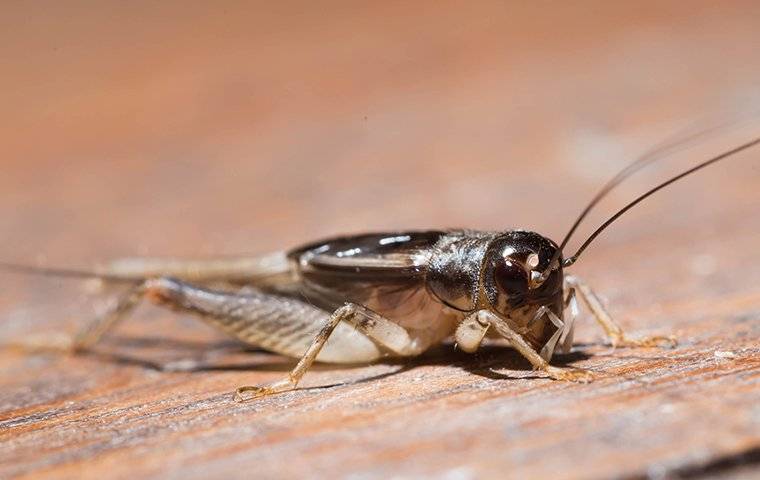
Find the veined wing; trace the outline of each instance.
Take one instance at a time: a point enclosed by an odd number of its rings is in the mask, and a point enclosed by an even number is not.
[[[332,309],[347,301],[364,304],[383,313],[400,306],[423,289],[428,260],[436,243],[446,233],[441,231],[415,231],[408,232],[378,233],[332,238],[310,244],[291,251],[288,256],[294,264],[300,280],[301,293],[310,299]]]

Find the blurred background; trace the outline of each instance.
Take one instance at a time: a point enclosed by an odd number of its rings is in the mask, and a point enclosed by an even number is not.
[[[483,228],[529,227],[559,238],[595,188],[634,156],[696,121],[707,123],[760,106],[760,65],[758,61],[760,5],[750,2],[321,2],[319,7],[303,2],[8,2],[4,3],[0,17],[2,173],[0,177],[0,241],[4,257],[22,261],[43,255],[52,262],[87,263],[120,254],[195,255],[255,252],[291,246],[320,235],[371,229],[447,226]],[[756,186],[757,170],[735,163],[712,176],[736,167],[732,179]],[[674,216],[690,215],[671,194]],[[683,191],[690,204],[694,198],[695,184]],[[616,199],[629,199],[636,185]]]
[[[596,188],[635,157],[674,135],[750,115],[760,109],[760,65],[758,61],[760,5],[752,1],[550,2],[321,2],[318,7],[307,2],[12,2],[4,2],[0,19],[0,84],[2,167],[0,174],[0,242],[3,260],[81,267],[123,255],[200,256],[260,253],[293,246],[326,235],[386,229],[460,227],[485,229],[530,228],[558,240]],[[617,271],[623,249],[604,254],[616,242],[644,241],[638,255],[654,248],[662,236],[705,238],[734,228],[717,218],[733,218],[746,229],[747,213],[757,214],[758,155],[747,154],[668,190],[627,216],[600,241],[586,263]],[[627,200],[666,175],[757,134],[751,130],[712,136],[631,180],[591,220],[581,235]],[[15,283],[4,288],[6,303],[31,305],[50,300],[51,292],[37,293]]]

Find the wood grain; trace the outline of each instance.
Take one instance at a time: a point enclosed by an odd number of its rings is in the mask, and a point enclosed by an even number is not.
[[[4,149],[0,179],[0,242],[3,260],[82,267],[124,255],[203,256],[266,252],[332,234],[387,229],[467,226],[482,229],[525,227],[559,238],[594,190],[631,159],[674,134],[755,112],[760,101],[758,2],[691,2],[614,3],[386,2],[360,5],[351,2],[258,4],[169,2],[8,4],[0,18],[0,56],[6,60],[0,87],[0,142]],[[412,361],[350,367],[320,366],[306,376],[301,390],[243,404],[231,401],[234,386],[277,380],[293,363],[265,352],[248,351],[192,318],[146,306],[90,353],[75,357],[18,351],[11,343],[69,333],[92,317],[103,299],[78,282],[0,274],[0,478],[630,478],[757,478],[760,474],[760,151],[750,151],[659,194],[612,227],[574,268],[608,299],[613,314],[633,334],[676,334],[682,343],[676,349],[609,349],[592,321],[582,322],[574,352],[558,362],[593,370],[602,378],[586,386],[541,379],[512,349],[492,344],[476,355],[465,355],[448,344]],[[630,181],[593,216],[583,233],[656,180],[757,134],[760,122],[754,120],[704,139]]]

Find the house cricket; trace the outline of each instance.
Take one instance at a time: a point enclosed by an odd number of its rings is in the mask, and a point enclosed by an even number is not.
[[[129,284],[129,289],[108,312],[98,317],[73,337],[68,348],[75,353],[88,349],[127,316],[143,300],[193,314],[244,343],[299,360],[284,379],[267,385],[237,387],[234,398],[242,400],[293,390],[315,361],[334,363],[366,363],[386,357],[413,357],[451,337],[464,352],[476,352],[485,338],[503,338],[536,369],[552,379],[579,382],[592,381],[593,373],[582,369],[550,365],[554,352],[571,350],[579,297],[614,347],[650,347],[676,344],[673,337],[660,336],[632,339],[615,322],[591,288],[576,276],[564,274],[605,228],[647,197],[696,171],[759,144],[759,138],[718,155],[654,187],[625,206],[596,229],[572,256],[565,258],[562,252],[588,212],[612,189],[673,145],[639,158],[607,183],[585,208],[559,245],[538,233],[522,230],[487,232],[471,230],[434,230],[367,234],[329,238],[286,251],[264,256],[201,261],[139,258],[117,261],[91,271],[59,269],[4,263],[0,267],[13,272],[84,278]]]

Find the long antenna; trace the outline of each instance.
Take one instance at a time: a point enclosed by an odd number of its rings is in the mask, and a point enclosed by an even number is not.
[[[719,161],[725,159],[754,146],[760,144],[760,137],[723,153],[699,164],[696,166],[662,183],[643,194],[628,204],[611,217],[592,233],[573,256],[564,260],[563,267],[567,267],[575,263],[580,256],[591,243],[595,240],[597,236],[616,220],[633,207],[658,191],[683,178],[693,173]]]
[[[735,119],[700,130],[688,129],[686,133],[682,134],[656,145],[622,170],[604,185],[600,191],[596,194],[574,222],[541,276],[542,280],[546,279],[551,271],[556,268],[557,263],[565,248],[579,226],[597,204],[612,190],[626,179],[650,164],[665,157],[680,148],[686,148],[698,140],[704,140],[704,136],[744,123]]]

